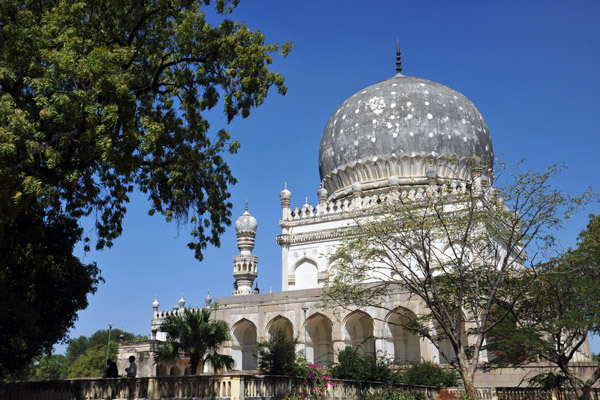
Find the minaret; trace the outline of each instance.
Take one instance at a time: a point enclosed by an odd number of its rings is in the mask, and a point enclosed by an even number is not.
[[[233,295],[239,295],[254,294],[255,290],[252,287],[257,275],[258,256],[252,255],[254,245],[257,227],[257,221],[248,211],[248,205],[246,201],[246,210],[237,220],[235,224],[238,248],[241,253],[233,257],[234,269],[233,275],[235,279]]]

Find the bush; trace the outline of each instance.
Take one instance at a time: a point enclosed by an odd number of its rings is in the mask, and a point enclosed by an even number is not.
[[[359,397],[359,400],[428,400],[427,396],[424,393],[414,392],[396,389],[390,387],[383,390],[379,390],[374,392],[369,393],[363,396]]]
[[[457,396],[453,393],[447,391],[443,389],[438,392],[438,393],[435,400],[456,400],[457,398]]]
[[[301,375],[304,379],[301,386],[300,392],[304,399],[321,400],[326,399],[327,389],[335,385],[330,376],[328,376],[326,368],[319,364],[313,363],[307,363],[304,361],[301,365]]]
[[[296,360],[296,356],[295,349],[298,342],[297,339],[291,338],[282,330],[277,329],[272,331],[269,340],[258,343],[258,351],[257,356],[258,368],[261,373],[269,375],[299,376],[302,373],[300,365]]]
[[[389,367],[390,363],[384,358],[367,355],[361,355],[356,348],[349,346],[338,353],[338,363],[331,368],[331,373],[334,378],[339,379],[348,379],[360,382],[369,381],[392,383],[397,381],[397,374]]]
[[[458,373],[449,367],[442,368],[436,364],[429,361],[413,362],[409,369],[400,374],[400,382],[410,385],[416,385],[442,387],[453,387],[458,385]]]
[[[539,388],[543,390],[551,390],[566,387],[568,383],[568,378],[561,371],[555,372],[551,371],[538,374],[527,380],[530,387],[535,387]]]

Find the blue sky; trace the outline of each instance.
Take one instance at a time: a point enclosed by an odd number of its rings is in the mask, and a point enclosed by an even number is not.
[[[281,289],[281,251],[275,240],[281,215],[279,196],[285,181],[292,194],[292,208],[303,204],[306,196],[311,204],[316,204],[320,179],[318,173],[318,153],[321,134],[331,114],[348,97],[367,86],[394,75],[396,38],[400,40],[404,74],[440,82],[464,94],[479,108],[489,126],[496,155],[509,164],[526,157],[526,166],[540,171],[554,163],[566,163],[569,168],[555,183],[558,188],[570,193],[581,192],[590,185],[599,190],[598,164],[600,101],[600,1],[513,1],[493,2],[471,1],[320,1],[243,0],[231,17],[265,33],[268,42],[291,40],[295,45],[287,59],[276,58],[273,68],[284,75],[289,89],[285,97],[272,92],[263,106],[253,111],[248,119],[236,121],[227,127],[224,115],[214,112],[210,120],[214,132],[225,126],[242,145],[238,154],[228,158],[238,184],[231,188],[234,220],[244,211],[245,200],[259,224],[254,254],[259,255],[259,286],[262,292]],[[127,331],[149,335],[153,296],[157,295],[161,309],[171,308],[182,293],[188,305],[202,305],[209,289],[213,298],[230,295],[232,288],[232,256],[238,253],[233,226],[226,230],[220,248],[208,248],[201,264],[187,248],[189,226],[165,223],[160,216],[147,217],[148,204],[143,196],[137,194],[128,208],[123,234],[111,249],[79,255],[86,261],[97,261],[106,282],[89,298],[90,306],[81,313],[70,336],[89,335],[111,323]],[[573,245],[578,232],[586,226],[586,212],[600,212],[597,201],[572,220],[560,235],[564,247]],[[600,340],[594,341],[592,350],[600,353]]]

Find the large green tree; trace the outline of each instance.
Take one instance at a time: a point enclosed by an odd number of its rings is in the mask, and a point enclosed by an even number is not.
[[[107,329],[97,331],[89,337],[83,336],[69,340],[65,355],[69,373],[69,377],[73,378],[82,377],[97,377],[102,376],[104,372],[107,350],[109,358],[116,360],[118,344],[122,336],[125,341],[147,340],[147,336],[137,335],[117,329],[110,331]]]
[[[153,358],[157,364],[172,362],[182,357],[187,357],[190,361],[191,374],[195,376],[198,367],[202,368],[207,361],[215,371],[224,369],[231,370],[234,366],[234,361],[232,357],[218,353],[217,351],[225,341],[230,340],[229,329],[227,323],[221,320],[211,319],[211,312],[209,308],[191,310],[186,308],[182,314],[170,314],[161,325],[160,331],[166,333],[167,339],[161,346]]]
[[[32,372],[32,378],[36,380],[52,380],[63,379],[68,376],[68,364],[65,356],[60,354],[57,355],[53,354],[43,356],[33,367]]]
[[[526,297],[511,313],[511,317],[491,331],[487,348],[497,356],[489,363],[493,367],[515,367],[531,361],[543,360],[555,364],[566,377],[570,385],[581,400],[589,400],[591,387],[600,379],[600,366],[596,366],[592,373],[585,378],[577,375],[577,369],[571,365],[577,354],[583,350],[589,333],[600,334],[600,216],[591,215],[587,228],[580,233],[576,249],[570,249],[564,254],[540,266],[540,276],[528,290]]]
[[[12,340],[2,340],[0,372],[4,369],[15,370],[62,337],[75,320],[76,312],[86,306],[85,294],[95,292],[99,273],[94,265],[84,265],[72,255],[72,246],[82,239],[90,241],[76,225],[84,215],[95,219],[95,247],[109,247],[120,234],[130,192],[138,189],[150,200],[149,214],[160,213],[169,221],[176,219],[191,225],[190,247],[199,260],[207,243],[219,246],[219,236],[230,222],[229,185],[235,181],[222,155],[236,152],[239,145],[224,128],[211,130],[205,113],[221,103],[228,123],[236,116],[247,117],[252,108],[262,104],[272,86],[283,94],[286,90],[283,77],[269,69],[273,53],[287,54],[292,46],[265,43],[263,34],[229,18],[239,0],[214,0],[212,11],[209,0],[90,1],[86,0],[8,0],[0,2],[0,276],[1,310],[0,331]],[[61,296],[67,304],[57,308],[47,307],[34,278],[45,270],[49,284],[63,287]],[[65,242],[59,253],[54,247],[36,246],[37,238],[52,236]],[[28,332],[12,321],[16,314],[36,316],[26,325],[34,327]],[[67,282],[65,277],[73,273],[81,280]],[[51,316],[58,328],[44,326]],[[50,331],[49,338],[35,333]]]
[[[472,160],[470,177],[457,181],[431,180],[427,185],[389,193],[383,201],[362,214],[357,213],[354,227],[348,232],[349,238],[340,245],[333,256],[329,287],[323,299],[351,309],[358,307],[374,307],[401,316],[399,324],[427,339],[437,347],[439,354],[456,368],[468,393],[475,396],[474,381],[487,335],[491,329],[506,317],[535,278],[535,263],[539,255],[550,250],[554,244],[553,233],[588,196],[568,196],[551,187],[551,179],[560,169],[552,168],[543,173],[505,174],[503,168],[496,170],[495,177],[501,181],[493,186],[488,178],[480,175],[478,160]],[[390,299],[397,292],[407,293],[411,298],[420,300],[424,311],[417,315],[407,313]],[[526,280],[524,285],[513,285],[516,274]],[[504,313],[497,313],[498,303],[506,306]]]

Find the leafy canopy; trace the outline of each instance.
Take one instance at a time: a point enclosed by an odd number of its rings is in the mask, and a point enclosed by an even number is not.
[[[570,365],[571,361],[578,361],[577,357],[582,353],[589,333],[600,334],[600,253],[600,216],[591,215],[586,229],[581,232],[578,238],[577,247],[539,266],[540,277],[530,287],[524,300],[512,311],[511,318],[498,326],[490,332],[487,348],[497,356],[490,362],[489,367],[518,366],[527,362],[541,359],[555,364],[561,372],[540,377],[546,383],[565,378],[580,399],[588,399],[590,389],[600,377],[600,366],[585,380],[578,379],[575,369]]]
[[[55,355],[51,354],[42,357],[33,368],[33,379],[38,380],[54,380],[67,378],[68,374],[68,364],[65,356],[60,354]]]
[[[228,123],[237,115],[248,117],[251,109],[262,104],[272,85],[285,94],[284,78],[269,69],[274,51],[286,56],[292,45],[265,44],[263,34],[227,18],[237,4],[238,0],[219,0],[215,2],[216,12],[223,19],[213,26],[208,23],[205,9],[210,0],[109,1],[101,3],[83,0],[54,0],[46,2],[7,0],[0,4],[0,206],[1,228],[14,223],[17,216],[33,207],[47,211],[46,219],[62,214],[76,219],[93,213],[96,218],[97,248],[109,247],[120,234],[129,194],[135,187],[147,194],[151,204],[149,214],[160,212],[168,220],[179,219],[192,225],[192,241],[189,245],[200,260],[207,242],[219,246],[219,236],[230,219],[227,185],[235,182],[222,155],[223,151],[235,152],[239,146],[224,129],[210,135],[205,112],[215,107],[221,98]]]
[[[89,337],[81,336],[70,340],[65,353],[70,378],[89,377],[98,377],[103,376],[105,368],[105,364],[109,339],[109,329],[104,329],[97,331]],[[131,341],[148,340],[147,336],[124,332],[118,329],[114,329],[110,331],[110,337],[109,358],[116,361],[118,345],[122,334],[124,341]]]
[[[77,311],[87,306],[86,294],[94,293],[101,278],[95,264],[84,264],[72,255],[74,245],[83,239],[87,250],[92,240],[77,224],[85,215],[95,219],[95,248],[110,247],[122,231],[122,224],[130,194],[137,189],[149,198],[149,214],[161,213],[167,221],[176,220],[190,225],[191,240],[189,246],[200,261],[206,244],[220,245],[219,236],[231,219],[228,186],[236,182],[223,156],[237,151],[239,145],[225,129],[211,129],[206,113],[221,104],[227,123],[237,116],[248,117],[252,108],[261,105],[272,87],[285,94],[284,78],[270,69],[274,52],[286,56],[292,44],[266,44],[263,34],[229,18],[239,0],[215,0],[210,11],[210,0],[111,0],[100,2],[85,0],[8,0],[0,2],[0,294],[1,323],[0,378],[22,370],[33,359],[62,339],[75,320]]]

